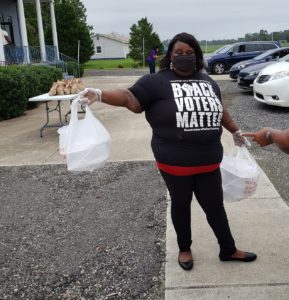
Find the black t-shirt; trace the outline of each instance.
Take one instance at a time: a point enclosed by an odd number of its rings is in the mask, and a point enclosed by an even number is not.
[[[223,154],[223,150],[220,139],[222,132],[221,120],[223,113],[220,90],[218,86],[207,74],[199,73],[192,77],[187,78],[178,76],[174,71],[166,70],[155,74],[151,74],[143,76],[129,89],[139,101],[147,120],[152,128],[153,132],[152,140],[151,144],[154,155],[157,161],[165,164],[177,166],[196,166],[207,165],[221,162]]]

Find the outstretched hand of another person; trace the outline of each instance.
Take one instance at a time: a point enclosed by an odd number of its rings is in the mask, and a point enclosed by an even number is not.
[[[88,105],[89,105],[97,101],[97,102],[101,102],[102,96],[102,91],[99,89],[90,88],[86,88],[77,95],[79,95],[78,100],[82,107]]]
[[[272,128],[264,128],[256,132],[246,132],[242,133],[241,132],[242,136],[252,137],[252,140],[257,143],[262,147],[272,144],[273,142],[270,136]]]
[[[256,132],[245,132],[241,134],[244,136],[252,137],[254,142],[256,142],[262,147],[269,145],[274,144],[280,148],[284,153],[289,154],[289,128],[287,129],[281,130],[270,128],[264,128]]]

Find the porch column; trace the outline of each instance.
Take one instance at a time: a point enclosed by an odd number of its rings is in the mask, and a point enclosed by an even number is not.
[[[55,46],[56,52],[56,57],[59,61],[59,53],[58,40],[57,31],[56,22],[55,13],[54,4],[54,0],[51,0],[50,3],[50,7],[51,23],[52,29],[53,45]]]
[[[2,38],[0,38],[0,66],[3,65],[5,65],[5,60],[4,49],[3,45]]]
[[[41,7],[40,0],[36,0],[36,5],[37,21],[39,37],[40,48],[41,56],[41,61],[44,62],[47,60],[46,57],[45,41],[44,38],[43,24],[41,11]]]
[[[18,13],[20,30],[22,43],[23,50],[24,56],[24,62],[29,63],[30,63],[29,51],[28,46],[28,42],[26,25],[25,18],[24,9],[23,0],[17,0]]]

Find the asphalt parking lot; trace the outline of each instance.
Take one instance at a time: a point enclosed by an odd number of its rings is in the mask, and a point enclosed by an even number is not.
[[[91,299],[95,300],[114,299],[162,299],[164,290],[165,236],[166,224],[166,191],[153,161],[146,162],[123,162],[109,163],[101,170],[90,173],[75,175],[68,173],[65,165],[55,165],[0,167],[1,212],[0,210],[0,299],[16,300],[21,299],[34,300],[55,299]]]

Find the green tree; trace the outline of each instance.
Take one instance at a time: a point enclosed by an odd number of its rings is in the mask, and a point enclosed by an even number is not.
[[[55,11],[59,44],[59,51],[77,60],[78,48],[78,39],[80,42],[80,63],[84,63],[88,61],[94,52],[94,47],[92,39],[92,27],[87,25],[86,14],[86,10],[84,6],[80,0],[55,0]],[[49,35],[52,37],[52,34]]]
[[[35,47],[39,47],[39,41],[38,30],[36,12],[36,7],[35,3],[25,3],[25,14],[27,31],[28,41],[29,45]],[[42,15],[43,27],[46,28],[48,23],[48,26],[50,26],[49,21],[49,6],[45,3],[41,3],[41,11]]]
[[[271,40],[272,38],[274,41],[278,41],[282,40],[282,33],[280,32],[274,32],[276,31],[270,33]]]
[[[55,0],[55,13],[57,28],[59,51],[62,53],[75,59],[78,59],[78,41],[80,41],[80,63],[82,64],[88,61],[94,52],[94,47],[92,39],[92,27],[87,25],[86,10],[84,6],[80,0]],[[34,34],[38,32],[36,14],[35,4],[26,4],[25,8],[26,20],[28,31],[28,40],[30,45],[39,47],[38,34]],[[49,6],[46,2],[41,5],[42,11],[43,24],[45,37],[45,41],[47,45],[53,45],[51,24]]]
[[[246,34],[245,35],[245,40],[248,41],[257,41],[261,38],[259,38],[259,34],[257,33],[248,33]]]
[[[281,37],[282,35],[282,40],[287,40],[285,41],[289,42],[289,30],[286,30],[282,32]]]
[[[153,32],[153,25],[149,23],[146,17],[139,20],[137,24],[133,24],[130,29],[130,37],[129,41],[130,51],[129,56],[136,61],[143,61],[143,43],[144,45],[144,53],[146,59],[150,51],[153,47],[158,46],[161,54],[163,51],[163,46],[157,33]]]
[[[270,40],[271,38],[271,36],[269,35],[267,30],[261,29],[259,33],[259,39],[262,41]]]

